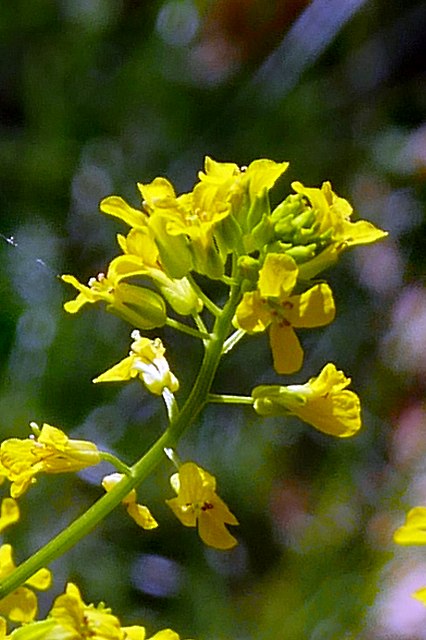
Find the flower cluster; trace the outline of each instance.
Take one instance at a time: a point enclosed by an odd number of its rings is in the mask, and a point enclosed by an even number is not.
[[[257,385],[249,396],[219,396],[210,391],[221,358],[235,347],[242,337],[268,331],[274,368],[278,374],[296,373],[303,367],[304,353],[300,331],[325,326],[335,320],[336,306],[330,285],[318,276],[338,259],[345,249],[382,240],[387,234],[366,220],[351,221],[352,206],[334,193],[328,181],[319,188],[308,188],[294,181],[293,192],[273,208],[268,195],[289,164],[258,158],[246,167],[217,162],[208,157],[192,191],[178,195],[169,180],[159,176],[150,183],[137,185],[142,199],[137,209],[115,194],[102,200],[101,211],[118,219],[128,227],[126,235],[117,234],[118,253],[103,271],[83,285],[72,274],[61,277],[78,291],[76,298],[65,303],[65,311],[74,314],[87,304],[101,304],[132,326],[130,353],[92,382],[141,382],[150,393],[164,400],[168,421],[164,432],[146,453],[139,452],[131,468],[112,453],[99,450],[94,442],[71,439],[61,430],[48,424],[31,424],[32,434],[26,439],[10,438],[0,444],[0,477],[10,480],[10,497],[3,500],[0,516],[0,532],[19,519],[17,501],[40,475],[79,471],[104,460],[117,469],[101,481],[106,494],[73,525],[73,542],[94,526],[113,508],[122,502],[129,516],[146,531],[159,527],[147,506],[138,503],[136,488],[167,455],[178,469],[169,479],[176,496],[165,501],[182,525],[197,529],[202,542],[214,548],[228,551],[238,543],[228,528],[239,522],[216,492],[216,478],[192,460],[181,464],[174,450],[181,436],[208,402],[250,404],[261,417],[295,415],[325,434],[348,438],[361,428],[360,398],[348,388],[351,381],[332,363],[326,364],[318,375],[299,385]],[[54,640],[146,640],[145,627],[124,627],[104,604],[85,604],[76,585],[69,583],[64,593],[57,597],[46,620],[36,621],[37,601],[30,587],[48,588],[51,574],[39,564],[30,564],[33,575],[15,590],[18,580],[11,582],[14,567],[10,545],[0,546],[0,581],[5,577],[9,593],[0,602],[0,612],[15,622],[26,624],[7,636],[5,620],[0,618],[0,638]],[[181,403],[179,381],[169,367],[162,339],[145,337],[140,332],[166,326],[202,340],[204,353],[196,379]],[[220,282],[221,306],[201,288],[207,278]],[[180,640],[176,633],[165,628],[150,640]],[[49,556],[49,560],[61,554],[63,537]]]

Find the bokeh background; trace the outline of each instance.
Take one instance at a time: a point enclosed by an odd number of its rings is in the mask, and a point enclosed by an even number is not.
[[[95,307],[74,317],[65,315],[61,304],[75,293],[58,279],[58,273],[74,273],[82,282],[101,271],[116,253],[115,233],[125,231],[119,222],[98,213],[98,200],[114,192],[139,205],[135,183],[166,174],[181,192],[191,188],[205,155],[243,165],[260,156],[292,163],[273,193],[276,202],[288,193],[293,179],[315,187],[330,179],[336,192],[352,202],[357,214],[390,231],[388,241],[346,254],[329,276],[338,305],[337,319],[329,328],[304,333],[305,368],[286,382],[303,382],[332,360],[349,375],[363,402],[364,431],[353,439],[336,441],[294,420],[259,419],[247,409],[210,407],[178,447],[182,459],[193,459],[217,476],[220,492],[240,520],[238,548],[227,554],[206,549],[192,530],[183,528],[165,505],[171,466],[167,463],[138,490],[162,524],[155,532],[142,532],[119,508],[83,542],[53,565],[56,578],[53,594],[61,592],[67,578],[77,581],[87,602],[106,601],[126,624],[145,623],[151,632],[170,625],[184,638],[250,640],[426,639],[426,609],[409,594],[426,583],[426,551],[395,547],[391,537],[409,507],[426,502],[426,292],[425,288],[426,112],[426,2],[387,0],[18,0],[0,5],[0,437],[27,436],[29,421],[48,422],[75,436],[91,439],[130,462],[157,437],[164,425],[164,408],[137,384],[94,386],[90,380],[126,355],[131,327]],[[5,539],[13,542],[20,562],[101,496],[98,470],[71,477],[42,477],[21,501],[22,521]],[[275,382],[266,336],[244,340],[221,367],[215,391],[247,393],[260,382]],[[184,390],[189,389],[201,355],[192,342],[166,329],[160,333]],[[42,598],[42,614],[49,608],[50,594]]]

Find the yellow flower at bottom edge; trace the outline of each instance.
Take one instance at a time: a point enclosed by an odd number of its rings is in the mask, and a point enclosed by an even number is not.
[[[35,476],[42,472],[50,474],[79,471],[89,466],[98,464],[100,460],[100,454],[95,444],[89,441],[69,439],[60,429],[44,423],[41,429],[34,423],[30,423],[34,433],[27,439],[10,438],[2,442],[0,446],[0,458],[1,470],[12,483],[10,491],[12,498],[17,498],[25,492],[29,486],[36,481]]]
[[[0,600],[0,614],[5,616],[14,622],[20,622],[24,623],[31,622],[34,618],[37,612],[37,598],[33,591],[26,586],[22,586]],[[5,544],[0,547],[0,581],[8,576],[15,570],[16,566],[13,560],[12,551],[12,545]],[[50,571],[46,568],[42,568],[26,581],[25,585],[41,590],[47,590],[51,585],[52,580]]]
[[[170,482],[178,497],[165,501],[183,525],[189,527],[198,527],[199,534],[203,542],[209,546],[224,550],[232,548],[237,544],[237,540],[230,533],[224,524],[238,525],[238,521],[221,499],[216,493],[216,481],[214,477],[193,462],[187,462],[180,467],[178,472],[171,477]]]
[[[68,582],[65,593],[56,598],[48,618],[55,621],[56,625],[49,633],[48,640],[107,640],[179,640],[179,635],[170,629],[160,631],[150,638],[146,638],[146,631],[144,626],[135,625],[122,627],[120,621],[104,603],[99,603],[96,607],[93,603],[88,605],[82,600],[80,592],[76,585]]]
[[[407,515],[405,524],[397,529],[394,534],[394,540],[397,544],[404,545],[422,545],[426,544],[426,507],[417,506],[410,510]]]
[[[361,428],[360,402],[357,394],[345,388],[350,384],[351,380],[345,376],[343,372],[337,370],[334,364],[328,363],[317,377],[313,377],[306,384],[285,386],[271,385],[263,385],[253,389],[252,395],[256,412],[264,416],[295,415],[320,431],[327,434],[339,437],[348,437],[353,435]]]
[[[121,501],[126,507],[128,513],[138,525],[147,530],[153,529],[158,527],[158,523],[152,515],[149,509],[144,505],[138,504],[137,501],[136,490],[134,489],[129,492],[129,494]],[[102,484],[103,488],[108,492],[122,480],[124,474],[116,473],[103,477]]]

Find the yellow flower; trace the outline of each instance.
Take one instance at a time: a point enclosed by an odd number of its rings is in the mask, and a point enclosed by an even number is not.
[[[389,234],[363,219],[355,222],[350,221],[353,210],[348,201],[338,196],[332,190],[331,185],[328,181],[323,183],[321,188],[309,188],[298,182],[293,182],[292,187],[296,192],[303,195],[308,201],[314,212],[318,226],[318,235],[331,230],[331,241],[325,255],[321,257],[321,253],[313,259],[312,264],[309,260],[300,272],[306,277],[312,277],[321,270],[336,260],[341,251],[352,246],[373,243],[384,238]]]
[[[407,515],[405,524],[397,529],[394,534],[394,540],[397,544],[404,545],[421,545],[426,544],[426,507],[422,507],[418,506],[410,510]]]
[[[309,328],[322,326],[331,322],[335,315],[335,306],[331,290],[327,284],[323,283],[315,285],[301,294],[292,294],[297,281],[298,267],[293,258],[284,254],[268,253],[259,273],[258,290],[245,293],[238,307],[233,321],[235,326],[249,333],[256,333],[270,328],[270,342],[276,371],[282,374],[295,372],[301,368],[303,360],[303,351],[294,328]]]
[[[16,590],[0,600],[0,614],[4,615],[14,622],[29,622],[33,620],[37,612],[37,599],[33,591],[25,586],[21,586]],[[10,544],[5,544],[0,547],[0,581],[10,575],[16,568],[12,555],[12,548]],[[39,590],[47,590],[51,585],[51,574],[48,569],[42,568],[33,575],[25,584]]]
[[[12,498],[4,498],[1,503],[0,520],[0,533],[1,533],[12,524],[13,524],[19,521],[20,515],[19,507],[16,501]]]
[[[146,638],[146,632],[145,627],[135,625],[128,627],[122,627],[119,619],[102,603],[97,605],[84,603],[79,590],[75,584],[68,582],[65,593],[56,598],[48,618],[57,624],[47,637],[52,640],[109,640],[179,640],[178,634],[168,628],[160,631],[150,638]]]
[[[163,326],[166,321],[165,302],[159,294],[149,289],[129,284],[122,280],[126,278],[145,274],[146,270],[138,257],[129,255],[115,257],[111,262],[106,275],[102,273],[98,274],[97,278],[90,278],[88,286],[81,284],[73,275],[63,275],[62,280],[74,286],[79,292],[76,299],[64,303],[64,309],[70,313],[77,313],[84,304],[104,301],[107,306],[107,310],[120,316],[135,326],[146,329]]]
[[[328,363],[317,377],[313,377],[306,383],[302,385],[291,385],[287,386],[269,385],[260,386],[253,389],[252,394],[255,410],[261,415],[267,416],[280,415],[295,415],[320,431],[327,434],[339,437],[348,437],[356,433],[361,428],[360,402],[358,396],[353,392],[346,389],[351,380],[345,376],[343,372],[337,370],[334,364]]]
[[[178,497],[165,501],[184,526],[191,527],[198,527],[199,535],[206,545],[219,549],[230,549],[236,545],[237,541],[228,531],[224,524],[238,525],[238,521],[225,504],[216,494],[216,479],[206,471],[194,463],[188,461],[180,467],[179,472],[172,476],[170,482]]]
[[[147,530],[153,529],[158,527],[158,523],[149,511],[148,507],[138,504],[137,501],[136,490],[134,489],[121,501],[126,507],[128,513],[135,521],[138,525]],[[113,473],[103,478],[102,485],[106,491],[110,491],[114,486],[120,482],[123,477],[123,474],[117,473]]]
[[[165,350],[159,337],[153,340],[141,336],[138,330],[134,330],[131,335],[134,341],[131,345],[130,355],[93,380],[94,383],[102,382],[125,381],[139,377],[151,393],[161,396],[165,388],[173,393],[179,389],[179,382],[169,368],[168,362],[164,356]]]
[[[12,482],[10,491],[12,498],[16,498],[23,494],[30,485],[36,481],[35,476],[41,472],[50,474],[79,471],[85,467],[97,464],[100,460],[100,455],[95,444],[89,441],[69,439],[64,432],[47,424],[43,424],[41,431],[35,423],[31,423],[34,434],[26,439],[11,438],[2,442],[0,448],[0,462],[8,479]]]

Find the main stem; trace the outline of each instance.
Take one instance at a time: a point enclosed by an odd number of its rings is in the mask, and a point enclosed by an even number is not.
[[[43,567],[62,555],[86,535],[119,504],[124,497],[134,488],[141,483],[164,458],[164,448],[174,447],[183,433],[195,419],[208,401],[209,392],[222,355],[223,345],[230,331],[232,318],[240,297],[240,286],[234,284],[231,288],[229,299],[225,305],[220,316],[216,318],[210,340],[206,344],[203,360],[193,387],[181,410],[163,434],[152,446],[131,468],[131,474],[125,477],[109,492],[104,495],[81,516],[73,522],[18,567],[0,583],[0,600],[16,589]]]

